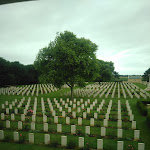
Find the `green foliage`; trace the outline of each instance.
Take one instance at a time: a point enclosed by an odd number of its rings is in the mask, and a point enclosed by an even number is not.
[[[4,125],[2,121],[0,121],[0,129],[3,129],[4,127]]]
[[[139,109],[142,115],[147,116],[148,112],[148,111],[146,107],[142,102],[143,101],[138,100],[137,102],[137,106]]]
[[[149,81],[148,73],[149,75],[150,73],[150,68],[144,72],[143,79],[145,81]]]
[[[102,60],[98,60],[97,58],[97,66],[99,70],[98,69],[99,74],[98,72],[98,78],[97,76],[96,81],[100,82],[111,81],[113,79],[114,75],[113,76],[114,70],[114,63],[110,61],[111,62],[106,62]]]
[[[70,139],[67,145],[67,149],[75,149],[75,145],[76,147],[75,141],[71,140]]]
[[[5,4],[13,3],[20,2],[29,1],[33,1],[31,0],[1,0],[0,3],[0,5]]]
[[[150,127],[150,113],[148,114],[146,119],[149,127]]]
[[[38,83],[38,76],[37,72],[34,67],[33,65],[29,65],[25,66],[16,61],[15,62],[11,62],[7,61],[4,59],[0,57],[0,76],[1,78],[0,83],[0,87],[3,86],[12,85],[16,85],[31,84]]]
[[[91,41],[84,38],[77,38],[72,32],[66,31],[63,33],[57,33],[57,35],[54,41],[49,43],[48,47],[46,47],[40,50],[38,54],[34,63],[34,64],[40,75],[39,80],[42,82],[47,82],[51,83],[57,87],[60,88],[62,85],[67,84],[71,89],[71,93],[73,92],[73,88],[76,84],[83,87],[85,81],[92,81],[95,77],[96,79],[97,73],[96,58],[95,53],[97,49],[97,45],[96,44],[91,42]]]
[[[25,142],[25,135],[21,134],[19,135],[19,139],[18,143],[21,144]]]
[[[11,138],[10,135],[7,135],[5,136],[3,141],[6,142],[10,142]]]
[[[57,148],[59,144],[58,141],[52,141],[51,144],[51,146],[56,148],[56,146]]]

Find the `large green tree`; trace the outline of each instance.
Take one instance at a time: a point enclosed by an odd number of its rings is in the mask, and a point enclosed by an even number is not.
[[[97,49],[97,45],[89,40],[84,38],[77,38],[76,35],[71,32],[67,31],[66,31],[62,33],[57,33],[55,40],[49,43],[48,47],[42,48],[39,52],[34,63],[40,75],[40,81],[44,82],[48,82],[60,88],[62,85],[67,84],[71,89],[71,98],[73,98],[73,89],[76,84],[80,86],[84,86],[85,81],[90,81],[96,77],[96,58],[95,53]]]
[[[98,73],[99,75],[96,80],[96,81],[100,82],[111,81],[113,77],[114,67],[114,63],[110,61],[111,62],[104,61],[102,60],[98,60],[97,58],[97,63],[99,71]]]
[[[143,79],[145,81],[149,81],[148,73],[149,75],[150,73],[150,68],[148,69],[144,72]]]

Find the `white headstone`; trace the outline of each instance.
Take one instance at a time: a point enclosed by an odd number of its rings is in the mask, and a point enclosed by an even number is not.
[[[31,130],[33,130],[34,132],[35,128],[35,122],[31,122]]]
[[[45,140],[45,144],[49,144],[50,142],[50,135],[49,134],[45,134],[44,136]]]
[[[67,136],[61,136],[61,146],[67,146]]]
[[[32,122],[36,122],[36,116],[34,115],[32,115]]]
[[[94,118],[97,119],[98,117],[97,113],[94,113]]]
[[[6,120],[6,128],[10,128],[10,121],[8,120]]]
[[[72,115],[75,120],[76,117],[76,112],[72,112]]]
[[[76,126],[75,125],[71,125],[71,134],[76,134]]]
[[[90,135],[90,126],[85,126],[85,133],[89,135]]]
[[[105,127],[101,127],[101,136],[106,136],[106,128]]]
[[[47,116],[45,115],[43,115],[43,123],[46,123],[47,121]]]
[[[80,117],[78,117],[78,125],[82,125],[82,118]]]
[[[3,130],[0,130],[0,140],[3,140],[4,138],[4,134]]]
[[[99,150],[103,150],[103,139],[97,139],[97,149]]]
[[[79,113],[81,112],[81,108],[79,106],[77,109],[78,114]]]
[[[83,137],[79,137],[79,148],[84,148],[84,138]]]
[[[103,122],[104,127],[108,127],[108,120],[106,119],[104,119]]]
[[[66,124],[68,124],[69,126],[70,122],[70,117],[66,117]]]
[[[134,130],[134,140],[139,140],[140,136],[140,130]]]
[[[117,138],[122,138],[123,134],[123,130],[121,129],[117,129]]]
[[[16,115],[17,113],[18,115],[18,109],[16,108],[14,110]]]
[[[54,123],[58,124],[58,116],[54,116]]]
[[[90,126],[94,126],[94,118],[91,118],[90,121]]]
[[[15,115],[13,114],[11,114],[11,120],[14,121],[15,119]]]
[[[123,146],[124,142],[122,141],[117,141],[117,150],[123,150]]]
[[[15,131],[14,134],[14,140],[15,142],[19,141],[19,133]]]
[[[136,121],[132,121],[132,129],[134,129],[135,131],[136,127]]]
[[[22,128],[22,121],[18,121],[18,129],[21,130]]]
[[[29,133],[29,143],[33,144],[34,142],[34,133]]]
[[[21,121],[25,121],[25,115],[23,114],[21,114]]]
[[[1,113],[1,120],[4,120],[5,118],[5,114],[3,113]]]
[[[44,132],[48,132],[48,123],[44,123]]]
[[[83,119],[86,119],[87,113],[85,112],[83,112]]]
[[[138,150],[145,150],[145,144],[143,143],[138,143]]]
[[[87,108],[87,113],[90,114],[90,108]]]
[[[57,124],[57,132],[60,133],[62,132],[62,125],[61,124]]]
[[[62,116],[64,119],[65,115],[65,111],[62,111]]]
[[[134,121],[134,115],[130,115],[130,121]]]
[[[9,108],[6,108],[6,114],[9,114]]]
[[[118,120],[117,126],[118,128],[122,128],[122,120]]]

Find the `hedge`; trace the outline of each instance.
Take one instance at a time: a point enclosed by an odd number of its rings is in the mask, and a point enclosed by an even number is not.
[[[148,110],[146,106],[141,102],[143,101],[138,100],[137,102],[137,106],[139,109],[142,115],[147,116],[148,112]]]
[[[147,116],[147,121],[149,128],[150,126],[150,112]]]

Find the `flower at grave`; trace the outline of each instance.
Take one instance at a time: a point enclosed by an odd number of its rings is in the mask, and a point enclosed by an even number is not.
[[[32,116],[33,115],[33,111],[34,110],[30,109],[28,110],[27,111],[27,116]]]
[[[22,134],[19,135],[22,136]]]

